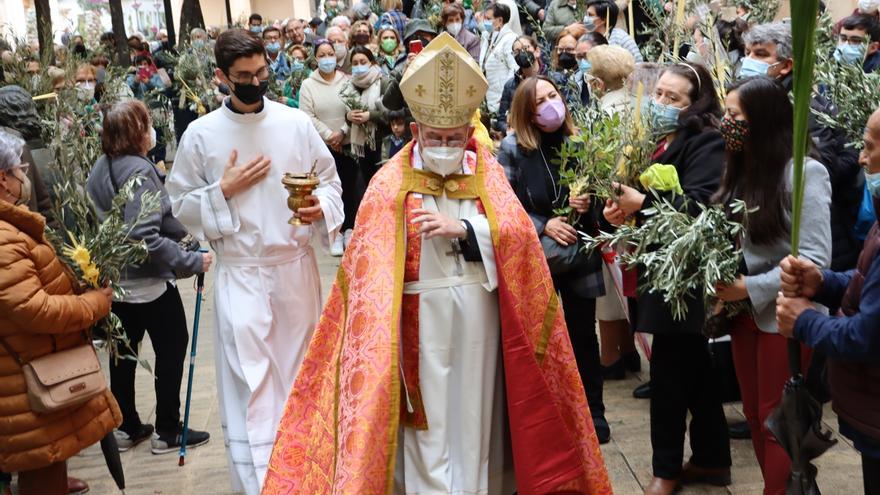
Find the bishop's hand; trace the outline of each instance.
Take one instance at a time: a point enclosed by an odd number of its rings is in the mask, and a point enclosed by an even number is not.
[[[422,234],[427,239],[434,237],[439,236],[449,239],[463,239],[467,237],[467,231],[463,225],[461,220],[451,218],[438,212],[422,209],[414,209],[412,213],[416,215],[410,223],[420,225],[418,234]]]

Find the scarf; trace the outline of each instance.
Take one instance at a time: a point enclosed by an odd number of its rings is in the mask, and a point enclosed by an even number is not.
[[[369,71],[361,75],[354,76],[349,80],[354,93],[360,92],[360,108],[350,108],[350,110],[360,110],[375,111],[376,103],[381,96],[380,91],[380,85],[381,72],[378,67],[372,66]],[[376,150],[375,136],[376,126],[374,122],[369,121],[362,124],[354,124],[351,129],[350,138],[351,150],[353,154],[359,158],[364,157],[366,148]]]

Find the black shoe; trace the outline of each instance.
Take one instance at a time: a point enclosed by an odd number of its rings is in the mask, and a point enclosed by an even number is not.
[[[181,444],[183,427],[181,425],[175,432],[163,432],[157,431],[153,436],[151,440],[151,450],[153,454],[164,454],[179,451]],[[195,447],[207,444],[210,438],[210,434],[206,432],[188,429],[186,443],[187,447]]]
[[[746,421],[737,421],[739,422],[729,423],[728,426],[729,437],[732,439],[751,439],[751,434],[750,429]]]
[[[651,399],[651,383],[652,382],[648,381],[636,387],[633,391],[633,397],[639,399]]]
[[[632,373],[636,373],[640,372],[642,368],[641,363],[641,357],[637,351],[633,351],[623,355],[622,359],[624,362],[627,370]]]
[[[139,426],[129,431],[120,429],[114,430],[114,435],[118,445],[119,452],[125,452],[142,442],[150,438],[154,431],[153,425],[149,424],[140,424]]]
[[[608,380],[621,380],[625,379],[626,375],[626,366],[624,362],[623,357],[609,366],[602,366],[602,371],[603,379]]]
[[[611,428],[607,421],[604,417],[593,417],[592,419],[593,423],[597,436],[599,444],[606,444],[610,441],[611,435]]]

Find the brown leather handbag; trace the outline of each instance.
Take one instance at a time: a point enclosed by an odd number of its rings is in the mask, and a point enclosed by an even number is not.
[[[30,406],[35,413],[45,414],[79,405],[104,392],[107,388],[106,379],[102,371],[94,347],[88,342],[73,348],[51,353],[26,362],[22,358],[8,343],[5,339],[0,338],[0,344],[21,366],[25,379]]]

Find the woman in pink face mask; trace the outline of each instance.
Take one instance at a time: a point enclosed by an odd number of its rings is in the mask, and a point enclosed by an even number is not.
[[[602,270],[602,258],[597,252],[578,252],[576,256],[563,262],[559,254],[566,249],[574,249],[579,241],[578,231],[594,234],[601,208],[592,208],[590,197],[570,198],[568,188],[560,184],[558,158],[560,146],[575,133],[575,128],[559,88],[547,77],[538,76],[526,79],[519,86],[512,100],[508,128],[512,133],[503,139],[497,158],[505,169],[514,190],[532,219],[545,250],[556,289],[560,292],[570,338],[588,401],[599,443],[607,443],[610,438],[610,428],[605,418],[602,391],[603,385],[598,342],[595,330],[595,310],[596,298],[605,294]],[[579,213],[572,218],[557,216],[554,211],[571,205]]]

